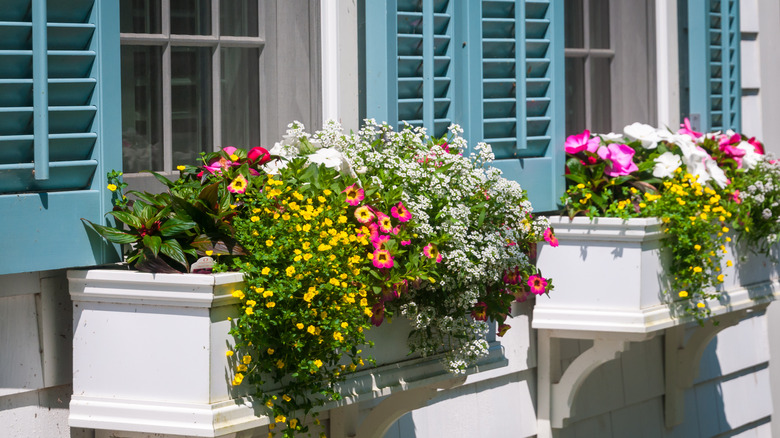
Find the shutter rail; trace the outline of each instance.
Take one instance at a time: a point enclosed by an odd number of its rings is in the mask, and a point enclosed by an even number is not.
[[[47,7],[46,0],[32,0],[32,9],[33,54],[32,52],[33,76],[34,140],[34,166],[33,173],[36,181],[49,180],[48,94],[48,65],[47,36]]]

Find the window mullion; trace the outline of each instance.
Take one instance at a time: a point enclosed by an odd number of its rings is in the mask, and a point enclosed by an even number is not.
[[[212,149],[215,151],[219,150],[219,146],[222,145],[222,120],[221,115],[222,111],[221,98],[221,46],[219,39],[221,34],[220,23],[220,0],[214,0],[212,3],[212,11],[211,15],[212,21],[212,36],[217,39],[217,45],[213,48],[212,59],[212,100],[213,104],[211,113],[213,130],[212,129],[213,140]]]
[[[170,42],[166,40],[163,48],[162,57],[162,97],[163,137],[163,171],[168,173],[172,172],[173,167],[172,148],[172,112],[171,77],[171,46]],[[163,34],[167,39],[170,35],[170,0],[161,0],[161,25]]]
[[[583,27],[583,46],[586,52],[584,59],[583,69],[584,79],[585,122],[585,126],[588,128],[592,127],[593,118],[591,109],[592,104],[591,66],[590,51],[591,47],[590,42],[590,4],[589,0],[583,0],[583,18],[584,22]]]

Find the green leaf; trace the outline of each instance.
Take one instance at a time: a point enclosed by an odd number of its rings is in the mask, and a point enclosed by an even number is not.
[[[566,179],[579,184],[584,184],[587,182],[587,178],[586,178],[582,175],[570,173],[572,174],[568,174],[564,175]]]
[[[175,185],[172,181],[158,173],[153,171],[145,171],[152,174],[156,179],[169,188],[171,188]]]
[[[179,242],[175,239],[169,239],[164,241],[160,249],[161,252],[172,259],[182,264],[189,272],[189,264],[187,260],[184,252]]]
[[[121,211],[110,211],[109,214],[110,214],[120,221],[132,227],[137,229],[142,227],[143,223],[138,217],[129,212]]]
[[[167,220],[161,225],[160,230],[162,235],[167,237],[175,235],[185,231],[187,231],[197,227],[197,223],[190,221],[186,221],[175,217]]]
[[[144,247],[149,249],[153,253],[154,257],[158,257],[159,252],[162,244],[162,240],[159,236],[145,235],[142,240]]]
[[[114,243],[121,244],[127,244],[135,242],[138,240],[138,236],[124,232],[115,228],[105,226],[93,223],[91,221],[81,218],[81,220],[87,224],[102,237]]]

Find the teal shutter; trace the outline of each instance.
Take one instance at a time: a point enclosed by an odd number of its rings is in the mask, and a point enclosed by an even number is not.
[[[0,254],[0,274],[90,265],[117,259],[116,249],[87,232],[79,218],[105,223],[104,213],[111,208],[110,194],[106,189],[105,175],[108,170],[121,168],[121,127],[119,113],[119,64],[118,3],[92,0],[49,1],[41,0],[0,0],[0,153],[0,225],[4,230],[5,251]]]
[[[687,0],[687,51],[687,76],[689,115],[692,120],[700,120],[698,128],[704,130],[719,130],[732,129],[739,132],[741,125],[740,37],[739,18],[739,0]]]
[[[481,140],[491,144],[497,159],[494,165],[503,170],[506,177],[519,181],[538,211],[553,211],[564,188],[563,171],[564,110],[563,5],[547,0],[487,0],[464,2],[440,0],[399,0],[385,2],[367,2],[365,46],[366,72],[366,116],[402,126],[404,121],[415,126],[425,126],[431,135],[442,136],[450,123],[461,124],[472,147]]]

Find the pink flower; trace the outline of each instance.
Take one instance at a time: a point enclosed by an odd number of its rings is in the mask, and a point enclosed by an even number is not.
[[[610,160],[612,164],[605,169],[605,174],[612,177],[627,175],[639,169],[633,161],[633,157],[635,153],[634,149],[624,144],[617,144],[613,143],[605,147],[600,147],[597,152],[600,158],[604,160]]]
[[[384,319],[385,313],[385,309],[383,303],[377,303],[372,307],[372,312],[371,321],[373,325],[377,326],[377,327],[381,325]]]
[[[746,141],[753,146],[756,153],[763,155],[765,154],[765,151],[762,143],[755,139],[755,137],[752,137]]]
[[[504,336],[507,331],[511,328],[511,326],[507,324],[502,324],[498,326],[497,336],[502,337]]]
[[[545,293],[546,288],[547,284],[547,280],[537,275],[533,275],[529,277],[527,283],[531,292],[537,295],[541,295]]]
[[[376,236],[372,237],[371,241],[375,249],[380,249],[382,248],[384,243],[390,240],[390,236],[388,235],[381,235],[377,234]]]
[[[242,194],[246,192],[247,187],[248,183],[246,179],[243,175],[238,175],[228,186],[228,191],[232,193]]]
[[[390,252],[386,250],[382,249],[376,249],[373,254],[373,265],[378,268],[392,268],[394,265],[394,259]]]
[[[404,240],[406,241],[402,241],[399,243],[403,246],[407,246],[411,244],[411,240]]]
[[[735,190],[735,191],[732,195],[732,199],[735,203],[739,204],[741,203],[740,192],[739,190]]]
[[[519,284],[521,277],[518,267],[515,267],[515,268],[509,271],[505,272],[503,279],[504,283],[509,284]]]
[[[559,245],[558,240],[554,235],[554,234],[551,228],[547,228],[544,232],[544,240],[553,247],[557,247]]]
[[[690,120],[686,117],[683,124],[680,124],[681,128],[678,132],[678,134],[690,136],[694,141],[701,137],[703,134],[699,132],[693,131],[690,122]]]
[[[401,223],[406,222],[410,220],[412,216],[410,212],[405,208],[402,202],[399,202],[398,205],[391,208],[391,215],[395,218]]]
[[[255,162],[259,165],[265,164],[267,162],[271,160],[270,154],[265,148],[259,147],[253,147],[248,153],[247,157],[249,162],[254,164]]]
[[[596,152],[599,147],[600,141],[598,137],[590,138],[590,130],[585,130],[580,134],[567,137],[565,144],[565,152],[569,154],[575,154],[586,150],[590,152]]]
[[[363,189],[353,184],[342,191],[342,193],[346,193],[346,201],[349,205],[353,206],[357,206],[365,197]]]
[[[487,321],[487,304],[483,302],[479,302],[475,304],[474,308],[471,313],[471,315],[475,320],[482,321]]]
[[[372,221],[376,217],[368,206],[364,205],[357,208],[354,213],[355,218],[362,224],[366,224]]]
[[[393,229],[392,223],[390,217],[385,214],[381,212],[377,211],[376,216],[377,214],[377,222],[380,230],[384,233],[391,233]]]
[[[442,144],[441,147],[443,149],[448,153],[450,153],[450,149],[448,143],[446,143],[446,142]]]
[[[231,146],[227,146],[222,149],[227,155],[234,155],[237,150],[237,148]]]
[[[442,256],[435,245],[434,245],[430,243],[424,247],[423,251],[424,255],[430,258],[435,259],[436,263],[440,263],[442,260]]]

